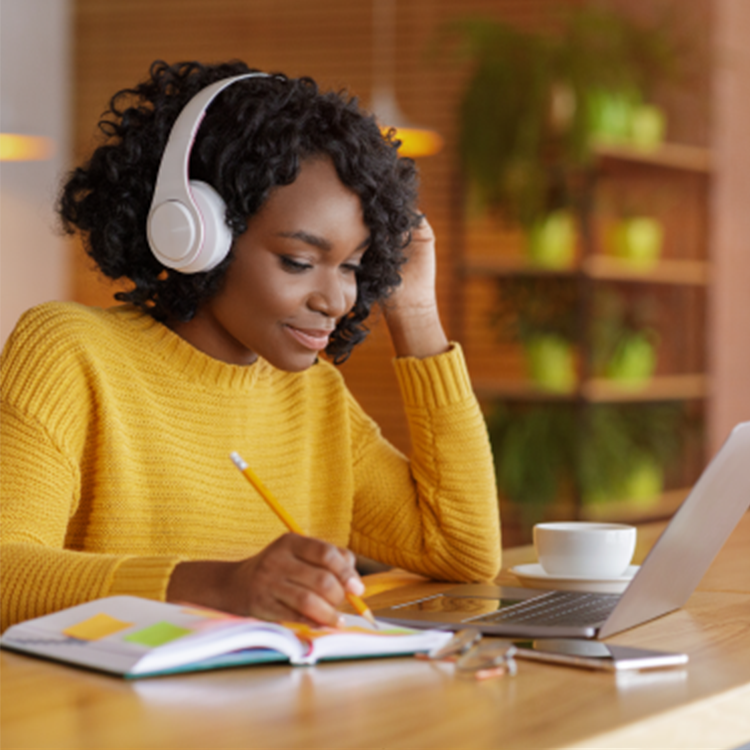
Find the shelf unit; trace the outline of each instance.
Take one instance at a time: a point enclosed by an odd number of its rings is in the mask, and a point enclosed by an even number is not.
[[[550,276],[573,276],[582,274],[589,278],[604,281],[638,281],[650,283],[707,286],[710,280],[710,267],[706,261],[664,259],[648,265],[640,264],[620,258],[603,255],[591,255],[583,259],[579,265],[561,269],[552,269],[530,263],[528,259],[520,256],[509,256],[501,258],[477,258],[467,259],[460,270],[464,276],[480,275],[491,276],[505,275]]]
[[[526,380],[510,380],[495,382],[485,379],[473,379],[474,389],[481,401],[500,400],[523,401],[563,401],[582,400],[591,404],[612,403],[697,400],[708,397],[708,380],[705,374],[685,374],[681,375],[655,376],[642,385],[635,386],[604,378],[591,378],[581,384],[579,388],[568,393],[562,393],[543,389]]]
[[[455,266],[460,286],[458,306],[461,329],[476,392],[487,409],[496,401],[539,403],[570,402],[584,409],[593,404],[627,404],[657,402],[688,402],[701,413],[710,390],[705,368],[705,302],[711,282],[711,268],[707,253],[707,193],[712,161],[708,149],[676,144],[665,144],[650,152],[626,147],[597,146],[591,176],[593,201],[591,211],[580,217],[581,235],[576,261],[566,268],[548,268],[533,264],[523,253],[523,238],[517,230],[464,219],[463,244]],[[577,281],[581,289],[592,289],[601,283],[637,290],[649,289],[661,299],[667,312],[661,322],[664,354],[656,375],[638,387],[593,375],[589,351],[581,351],[579,384],[568,393],[551,392],[534,385],[526,376],[520,349],[494,342],[489,319],[493,304],[493,288],[498,278],[569,278]],[[604,225],[629,198],[640,193],[665,226],[665,249],[659,261],[646,265],[605,254],[603,245]],[[648,507],[617,498],[602,504],[583,505],[576,499],[567,498],[549,508],[548,517],[632,521],[667,517],[675,511],[702,468],[703,452],[694,448],[686,460],[684,486],[668,487],[658,502]],[[505,523],[518,510],[504,502]],[[609,211],[601,209],[600,195],[608,195]],[[583,309],[584,315],[591,315],[589,294]],[[585,350],[586,335],[581,335],[581,350]]]
[[[599,159],[612,159],[640,164],[644,164],[698,173],[710,174],[712,167],[712,160],[711,151],[706,148],[686,144],[664,143],[654,149],[641,149],[628,146],[600,144],[595,144],[593,151],[595,156]]]

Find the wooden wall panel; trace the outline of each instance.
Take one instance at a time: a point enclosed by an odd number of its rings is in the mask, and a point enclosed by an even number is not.
[[[709,324],[710,360],[713,389],[709,428],[710,449],[716,451],[737,422],[750,420],[750,389],[747,382],[750,369],[750,347],[747,342],[750,323],[750,214],[747,207],[750,190],[750,51],[746,40],[750,29],[750,4],[741,0],[715,0],[716,21],[715,52],[717,63],[714,74],[714,126],[713,141],[716,171],[712,208],[711,238],[714,252],[714,275]]]
[[[172,61],[195,59],[210,62],[241,58],[253,67],[315,77],[324,88],[346,88],[367,103],[371,94],[373,50],[372,4],[365,0],[192,0],[77,0],[75,23],[75,159],[84,159],[96,143],[96,124],[111,94],[144,78],[153,59]],[[530,27],[548,23],[548,9],[563,5],[563,0],[400,0],[397,5],[396,52],[396,89],[402,111],[416,123],[437,129],[447,141],[442,153],[420,161],[422,182],[421,203],[438,235],[440,303],[451,335],[458,336],[450,262],[461,232],[456,222],[460,192],[456,189],[455,112],[467,70],[448,63],[427,60],[427,45],[443,22],[465,14],[480,13],[505,18]],[[408,452],[409,440],[390,363],[391,347],[384,326],[375,319],[371,337],[343,368],[352,391],[396,445]],[[111,305],[112,285],[99,278],[77,245],[72,251],[74,298],[88,304]],[[480,348],[479,363],[494,342],[488,337],[476,344]]]

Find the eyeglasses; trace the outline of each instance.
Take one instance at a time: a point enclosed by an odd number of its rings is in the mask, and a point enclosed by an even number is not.
[[[445,645],[428,653],[426,657],[431,660],[448,661],[454,661],[458,672],[471,675],[476,679],[481,680],[508,674],[512,676],[517,673],[517,667],[514,657],[517,648],[510,642],[501,640],[482,641],[482,636],[479,631],[472,629],[465,629],[460,631]]]

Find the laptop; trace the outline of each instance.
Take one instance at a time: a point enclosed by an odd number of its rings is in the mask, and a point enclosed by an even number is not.
[[[646,622],[682,607],[698,585],[714,559],[750,505],[750,421],[737,425],[682,504],[622,594],[591,593],[576,591],[551,591],[485,584],[461,584],[441,593],[374,611],[375,618],[409,626],[456,630],[472,627],[490,635],[536,638],[604,638]]]

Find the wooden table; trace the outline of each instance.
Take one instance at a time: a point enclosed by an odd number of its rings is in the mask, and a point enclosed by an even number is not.
[[[455,675],[452,665],[401,658],[323,664],[315,667],[261,666],[130,682],[7,652],[0,653],[1,743],[4,750],[56,748],[129,748],[410,748],[472,748],[735,748],[750,740],[750,515],[745,517],[684,609],[614,637],[612,643],[689,652],[688,667],[618,676],[519,660],[518,675],[481,682]],[[389,572],[368,578],[371,604],[378,606],[447,587],[407,574]],[[636,561],[642,557],[662,527],[642,527]],[[530,548],[506,551],[505,566],[534,560]]]

